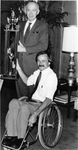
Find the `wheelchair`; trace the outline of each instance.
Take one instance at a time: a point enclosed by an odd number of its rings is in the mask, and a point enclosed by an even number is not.
[[[63,127],[63,118],[60,110],[55,102],[51,102],[51,104],[42,111],[38,117],[38,119],[36,123],[35,122],[33,126],[29,126],[28,124],[27,130],[21,144],[20,143],[20,147],[17,149],[13,148],[8,145],[8,146],[3,144],[3,141],[4,139],[7,135],[6,131],[5,131],[1,144],[4,150],[18,150],[27,149],[25,148],[29,149],[30,145],[34,144],[38,139],[39,137],[39,140],[43,148],[50,150],[52,150],[53,147],[56,146],[56,145],[59,141],[62,135]],[[33,129],[36,125],[37,126],[37,130],[35,136],[33,134]],[[28,140],[29,138],[29,142]]]

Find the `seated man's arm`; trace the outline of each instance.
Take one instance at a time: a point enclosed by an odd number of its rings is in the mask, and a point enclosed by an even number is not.
[[[34,112],[37,116],[49,105],[52,101],[52,100],[48,98],[47,97],[43,103],[42,102],[40,107],[39,105],[39,108]]]
[[[26,75],[24,73],[19,65],[18,60],[17,61],[17,67],[16,67],[19,75],[24,83],[27,85],[27,79],[28,79]]]
[[[43,103],[41,103],[41,105],[37,108],[39,109],[35,109],[37,110],[30,116],[29,121],[29,125],[32,126],[33,124],[34,123],[35,123],[38,115],[52,102],[52,100],[48,98],[47,97]]]

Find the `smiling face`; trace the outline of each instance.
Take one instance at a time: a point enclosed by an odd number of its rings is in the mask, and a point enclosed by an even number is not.
[[[33,21],[39,13],[39,8],[38,4],[37,4],[33,2],[29,2],[25,8],[24,9],[25,14],[26,13],[29,20],[29,21]]]
[[[42,71],[46,69],[50,66],[49,58],[48,58],[47,54],[41,54],[43,55],[39,55],[37,59],[37,63],[38,67],[40,70],[41,71]]]

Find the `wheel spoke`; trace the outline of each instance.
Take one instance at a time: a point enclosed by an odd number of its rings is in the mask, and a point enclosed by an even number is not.
[[[54,140],[55,140],[58,128],[58,116],[56,110],[53,109],[55,108],[51,109],[50,108],[49,114],[44,120],[44,122],[43,127],[44,125],[43,130],[43,135],[46,135],[44,137],[46,138],[44,139],[47,145],[48,142],[48,146],[50,144],[51,145]]]
[[[41,119],[41,124],[40,135],[41,133],[39,140],[40,138],[40,141],[43,147],[46,148],[51,148],[56,145],[60,138],[62,133],[62,128],[61,130],[62,125],[62,120],[60,112],[57,106],[56,105],[52,105],[51,107],[46,110],[43,114],[42,121]],[[61,131],[61,134],[60,132]]]

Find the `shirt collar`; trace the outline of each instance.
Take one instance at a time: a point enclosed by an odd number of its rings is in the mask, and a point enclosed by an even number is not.
[[[45,70],[41,71],[43,75],[44,74],[47,74],[49,72],[50,68],[51,67],[46,68]],[[40,70],[39,71],[40,73]]]
[[[37,19],[36,17],[33,21],[28,21],[30,20],[26,21],[29,23],[27,24],[31,23],[31,27],[29,28],[33,28],[32,27],[35,23]]]

